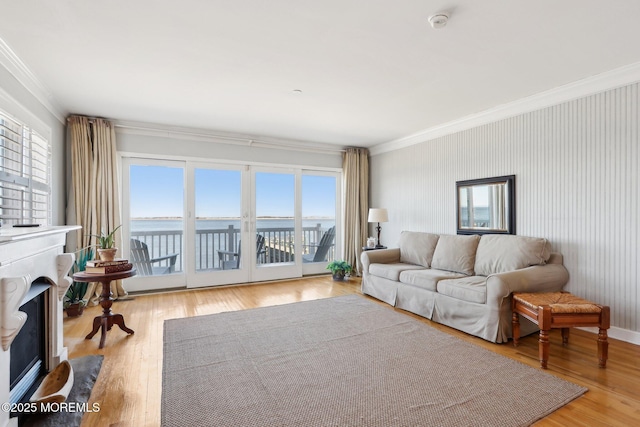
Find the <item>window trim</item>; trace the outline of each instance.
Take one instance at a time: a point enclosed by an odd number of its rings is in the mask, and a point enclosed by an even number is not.
[[[44,126],[27,113],[27,121],[8,112],[5,108],[6,98],[0,93],[0,124],[0,186],[0,218],[3,224],[10,224],[37,223],[43,225],[52,225],[52,146],[50,138],[51,132],[49,128]],[[16,145],[10,150],[11,156],[7,154],[5,149],[10,143]],[[14,138],[9,138],[5,129],[13,133]],[[9,162],[13,163],[12,169],[8,170]],[[24,110],[16,106],[15,110]]]

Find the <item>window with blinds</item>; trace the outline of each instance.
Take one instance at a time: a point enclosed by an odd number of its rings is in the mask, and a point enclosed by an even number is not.
[[[2,225],[31,224],[51,225],[51,149],[49,141],[33,129],[0,111],[0,218]]]

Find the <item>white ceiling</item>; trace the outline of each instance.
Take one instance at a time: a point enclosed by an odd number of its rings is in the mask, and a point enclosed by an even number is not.
[[[1,0],[0,37],[50,92],[62,112],[145,122],[342,145],[374,146],[506,103],[640,61],[640,0],[549,0],[527,1],[483,0],[128,0]],[[434,31],[426,18],[445,9],[452,15],[446,28]]]

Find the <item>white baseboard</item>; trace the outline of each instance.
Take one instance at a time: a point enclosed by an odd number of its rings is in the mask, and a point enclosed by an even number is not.
[[[631,344],[640,345],[640,332],[631,331],[629,330],[616,327],[611,327],[608,331],[608,337],[631,343]],[[598,334],[598,327],[581,327],[577,329],[579,329]]]

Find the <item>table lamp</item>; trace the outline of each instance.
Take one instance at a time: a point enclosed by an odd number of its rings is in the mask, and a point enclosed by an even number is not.
[[[380,241],[380,235],[381,229],[380,222],[388,222],[388,213],[386,208],[370,208],[368,216],[368,222],[377,222],[377,228],[376,226],[377,234],[377,241],[376,248],[382,248],[383,246]]]

